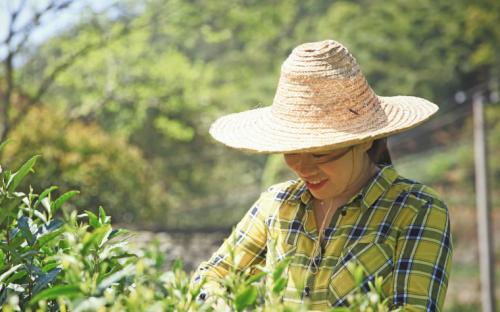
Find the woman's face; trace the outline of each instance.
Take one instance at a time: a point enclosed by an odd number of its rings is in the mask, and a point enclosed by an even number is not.
[[[344,148],[323,152],[309,153],[284,154],[285,161],[290,168],[303,180],[313,196],[318,199],[323,200],[335,198],[350,193],[353,187],[358,187],[357,182],[364,177],[371,162],[366,152],[371,146],[372,142],[368,142],[362,144]]]

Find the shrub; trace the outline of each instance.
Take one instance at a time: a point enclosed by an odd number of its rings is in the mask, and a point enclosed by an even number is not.
[[[17,190],[22,180],[32,171],[39,156],[28,159],[16,172],[5,170],[0,173],[0,204],[2,211],[0,215],[0,305],[4,311],[215,311],[221,306],[214,307],[213,302],[197,300],[204,282],[197,286],[190,286],[191,276],[182,269],[182,263],[176,260],[171,269],[164,271],[164,258],[156,244],[147,249],[136,250],[127,245],[127,230],[112,229],[110,218],[101,207],[97,215],[89,210],[79,214],[75,210],[69,211],[62,206],[79,192],[71,190],[56,198],[51,197],[56,187],[48,188],[38,195],[30,188],[28,194]],[[265,307],[266,303],[282,296],[286,284],[285,267],[289,264],[286,260],[278,264],[274,272],[267,272],[262,268],[261,273],[254,275],[234,270],[222,281],[228,292],[214,299],[232,311],[293,311],[280,303]],[[358,311],[389,311],[380,294],[380,280],[377,280],[368,294],[355,293],[349,298],[352,308]],[[356,268],[356,278],[360,285],[363,278],[362,268]],[[268,293],[264,284],[266,280],[273,285]],[[331,311],[350,311],[346,308],[338,308]],[[306,304],[302,309],[308,309]]]
[[[97,207],[101,205],[108,207],[107,212],[117,221],[137,224],[149,220],[155,220],[165,214],[165,191],[162,184],[158,183],[153,170],[139,149],[128,144],[124,138],[117,135],[111,136],[94,123],[67,119],[67,113],[41,105],[30,110],[24,119],[10,135],[10,142],[2,152],[2,164],[12,167],[20,165],[22,160],[34,154],[42,154],[36,174],[27,177],[21,186],[31,185],[35,188],[41,190],[55,184],[59,186],[61,191],[76,189],[82,190],[81,195],[74,199],[73,205],[80,207]]]

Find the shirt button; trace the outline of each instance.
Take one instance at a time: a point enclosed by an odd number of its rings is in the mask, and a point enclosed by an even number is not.
[[[207,293],[203,291],[203,292],[200,293],[198,297],[199,300],[201,301],[205,301],[207,298]]]
[[[310,290],[309,286],[306,286],[304,289],[304,294],[306,297],[310,297]]]

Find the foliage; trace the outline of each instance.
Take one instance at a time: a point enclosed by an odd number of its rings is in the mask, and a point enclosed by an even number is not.
[[[473,134],[473,125],[472,116],[470,116],[462,128],[459,140],[464,143],[457,145],[452,144],[445,150],[431,151],[427,157],[418,156],[416,157],[411,156],[405,159],[401,159],[401,169],[409,173],[408,175],[419,179],[427,183],[431,182],[436,185],[451,184],[463,187],[473,187],[474,173]],[[500,106],[497,104],[488,104],[485,109],[487,141],[491,177],[496,181],[500,176],[500,164],[497,157],[492,157],[500,148]]]
[[[119,211],[110,211],[117,221],[137,220],[155,229],[176,228],[188,229],[213,227],[228,228],[238,220],[263,187],[282,178],[289,178],[276,156],[252,156],[234,152],[215,144],[208,136],[209,125],[218,115],[271,104],[281,63],[293,47],[303,42],[333,38],[345,43],[357,58],[364,73],[376,92],[383,95],[410,94],[426,97],[446,109],[457,91],[494,82],[500,75],[500,63],[496,51],[500,51],[500,34],[496,25],[500,8],[497,0],[419,1],[297,1],[217,1],[153,0],[145,2],[116,1],[100,14],[86,8],[74,24],[37,45],[30,45],[17,52],[13,78],[12,104],[7,117],[22,120],[26,118],[23,97],[34,98],[45,78],[51,78],[42,98],[34,106],[43,102],[52,110],[63,110],[67,124],[91,124],[95,130],[119,141],[123,148],[106,151],[106,143],[92,150],[102,156],[99,170],[112,173],[115,178],[99,184],[85,183],[76,170],[68,170],[63,157],[46,157],[44,162],[54,170],[39,173],[40,180],[74,181],[68,187],[83,189],[78,204],[90,209],[100,203]],[[49,127],[31,127],[29,122],[14,122],[11,138],[41,135],[55,141],[64,141],[64,131],[52,132]],[[470,180],[469,170],[448,177],[449,172],[457,173],[458,154],[450,164],[444,157],[428,169],[433,179]],[[130,170],[116,171],[114,159],[118,153],[128,160],[131,153],[124,150],[137,152],[141,157],[132,157]],[[37,146],[31,139],[29,145],[16,145],[8,157],[38,153]],[[155,175],[146,179],[136,172],[146,165]],[[3,80],[8,78],[3,66],[0,70],[0,93],[5,94]]]
[[[75,122],[68,122],[63,112],[43,106],[31,110],[21,124],[13,132],[3,152],[4,162],[11,167],[20,165],[18,160],[29,157],[31,151],[44,156],[36,175],[28,177],[25,182],[38,189],[44,189],[57,184],[63,192],[75,189],[81,189],[83,193],[74,200],[75,205],[95,212],[100,204],[110,208],[109,213],[121,222],[132,222],[132,220],[146,220],[145,213],[140,207],[148,206],[147,217],[161,216],[166,208],[162,203],[161,185],[158,184],[159,179],[154,177],[152,170],[138,149],[131,146],[123,139],[118,136],[110,136],[93,123]]]
[[[369,290],[365,293],[359,291],[352,294],[348,295],[347,301],[350,303],[348,308],[341,307],[332,309],[332,312],[347,312],[351,311],[370,312],[389,312],[389,298],[381,299],[382,289],[382,277],[376,277],[372,283],[372,281],[368,282],[368,286]],[[363,267],[352,265],[350,271],[354,272],[354,277],[357,285],[362,285],[365,278]],[[391,309],[390,311],[397,312],[402,311],[400,307],[395,309]]]
[[[486,0],[480,0],[473,3],[468,3],[465,10],[464,31],[464,37],[467,45],[472,52],[465,57],[464,70],[475,71],[479,69],[482,74],[485,74],[497,79],[500,75],[500,70],[498,54],[493,51],[498,51],[500,42],[500,31],[497,27],[492,27],[500,18],[500,4],[498,1]]]
[[[0,222],[0,305],[4,311],[213,311],[218,309],[214,302],[198,300],[203,282],[198,286],[190,284],[191,277],[183,271],[181,261],[176,261],[170,270],[163,271],[163,255],[154,247],[144,250],[137,250],[127,246],[127,231],[112,229],[111,219],[101,207],[97,215],[89,211],[79,214],[73,209],[70,213],[62,206],[78,192],[70,191],[57,198],[52,197],[54,188],[45,189],[39,196],[32,189],[26,194],[18,191],[18,187],[27,174],[32,171],[39,157],[35,155],[14,172],[3,170],[0,179],[0,203],[3,213]],[[234,267],[223,282],[227,290],[219,299],[223,305],[233,311],[294,311],[281,303],[265,306],[266,299],[270,296],[278,298],[282,295],[286,284],[285,268],[289,261],[282,261],[273,272],[262,271],[255,275],[237,271]],[[368,295],[354,294],[348,299],[356,311],[387,311],[387,306],[380,298],[380,281],[376,281]],[[267,275],[273,291],[267,294],[263,283]],[[360,286],[363,279],[362,269],[358,267],[356,276]],[[349,309],[335,309],[332,311],[349,311]]]
[[[466,121],[460,131],[459,140],[462,144],[451,144],[443,148],[433,150],[424,155],[409,156],[398,160],[395,165],[401,173],[406,176],[411,177],[438,188],[455,189],[474,189],[474,176],[475,178],[473,135],[473,126],[472,115]],[[490,190],[497,190],[500,179],[500,162],[497,156],[500,146],[500,105],[493,103],[485,106],[485,113],[487,140],[487,152],[489,167],[488,173],[490,181]],[[468,198],[458,198],[454,204],[463,205],[474,205],[474,198],[469,196],[470,192],[461,195]],[[494,191],[492,200],[496,201],[500,200],[499,193]],[[461,193],[459,192],[453,196],[449,196],[450,200]]]

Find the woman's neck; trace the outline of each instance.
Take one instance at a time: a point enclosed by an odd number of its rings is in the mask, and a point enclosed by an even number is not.
[[[337,208],[345,204],[365,186],[368,182],[379,170],[377,166],[371,161],[364,162],[363,168],[359,170],[359,174],[357,174],[353,182],[346,189],[343,193],[338,195],[333,198],[322,200],[319,201],[320,206],[325,206],[325,203],[332,207]]]

